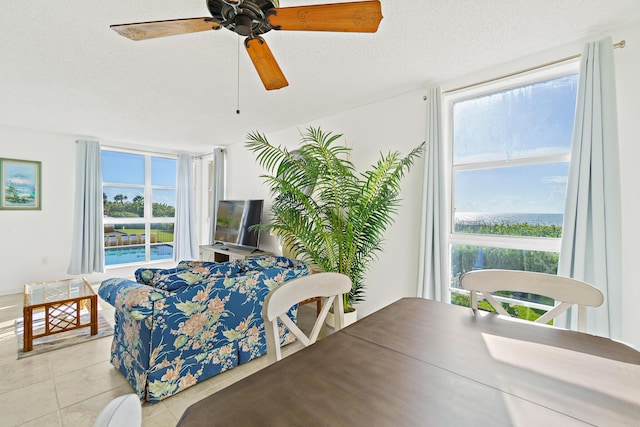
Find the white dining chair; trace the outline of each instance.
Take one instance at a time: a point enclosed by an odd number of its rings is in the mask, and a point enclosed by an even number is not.
[[[280,336],[278,328],[278,319],[282,322],[298,339],[305,347],[315,343],[326,318],[328,311],[332,306],[336,321],[335,330],[340,330],[344,324],[344,316],[342,295],[350,291],[352,282],[348,276],[333,272],[320,272],[289,281],[284,283],[270,292],[264,301],[262,312],[265,325],[265,331],[267,346],[267,359],[270,364],[282,358],[280,346]],[[315,297],[323,297],[322,309],[317,317],[309,337],[295,324],[287,314],[290,308],[302,301]]]
[[[470,291],[471,309],[475,311],[478,307],[478,292],[501,315],[509,316],[509,314],[503,307],[490,293],[500,291],[506,291],[530,293],[553,298],[557,304],[534,322],[545,324],[554,319],[574,305],[578,305],[578,331],[586,332],[586,306],[597,307],[603,303],[604,297],[601,291],[595,287],[585,282],[571,278],[542,273],[523,271],[492,269],[470,271],[463,275],[461,282],[462,288]]]
[[[142,423],[141,403],[139,398],[136,394],[133,393],[121,396],[115,398],[108,403],[100,413],[92,427],[140,427]]]

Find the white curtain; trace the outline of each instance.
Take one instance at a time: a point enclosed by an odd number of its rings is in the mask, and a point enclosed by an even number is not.
[[[225,198],[225,151],[221,148],[215,148],[213,152],[213,159],[211,169],[211,181],[209,185],[211,186],[211,204],[210,243],[211,244],[215,243],[215,228],[217,213],[218,201]]]
[[[85,274],[104,271],[103,211],[103,199],[100,144],[95,141],[77,141],[76,154],[76,179],[72,249],[70,263],[68,270],[68,274]]]
[[[195,201],[193,171],[193,157],[186,154],[181,154],[178,156],[177,175],[177,185],[176,218],[174,244],[174,260],[180,261],[198,259],[199,256],[195,209]]]
[[[619,339],[621,334],[621,268],[620,187],[615,78],[612,41],[611,37],[587,44],[582,55],[573,140],[566,199],[561,252],[559,261],[558,274],[586,281],[599,288],[605,294],[605,302],[601,307],[589,310],[587,331],[599,335]]]
[[[425,164],[423,190],[422,215],[419,256],[418,296],[439,301],[450,302],[450,293],[447,281],[446,214],[446,201],[444,185],[445,180],[443,175],[445,171],[442,155],[443,154],[441,126],[441,87],[430,88],[427,98],[427,113],[426,134],[427,150],[425,158]]]

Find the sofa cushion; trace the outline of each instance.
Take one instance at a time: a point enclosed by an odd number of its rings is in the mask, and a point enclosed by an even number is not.
[[[147,285],[151,286],[156,281],[159,276],[164,275],[168,275],[173,274],[180,270],[176,268],[168,269],[146,268],[138,268],[134,273],[135,278],[136,282]]]
[[[286,268],[299,268],[304,265],[301,261],[281,256],[265,255],[267,256],[252,257],[237,261],[239,265],[245,272],[258,271],[273,267]]]
[[[197,274],[208,277],[212,276],[219,277],[226,277],[235,276],[242,273],[243,269],[238,261],[219,262],[201,261],[182,261],[177,265],[176,269],[190,270]]]
[[[173,291],[185,286],[217,278],[228,277],[232,277],[242,273],[243,269],[235,262],[216,263],[212,262],[196,261],[181,261],[175,268],[167,269],[158,269],[146,268],[136,270],[135,275],[137,282],[168,291]]]

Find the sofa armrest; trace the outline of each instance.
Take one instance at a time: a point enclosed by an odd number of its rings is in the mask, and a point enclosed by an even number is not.
[[[120,278],[112,278],[103,281],[100,286],[98,292],[99,296],[110,304],[118,311],[122,312],[126,317],[137,320],[142,320],[152,315],[153,311],[154,302],[167,297],[169,293],[128,279]]]

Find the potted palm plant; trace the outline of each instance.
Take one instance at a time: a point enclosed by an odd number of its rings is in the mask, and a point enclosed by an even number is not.
[[[354,311],[353,305],[364,300],[364,276],[382,248],[384,233],[392,223],[398,207],[401,180],[424,149],[424,142],[405,156],[396,151],[385,155],[381,153],[380,159],[366,171],[358,173],[350,159],[351,148],[337,142],[342,135],[325,132],[318,128],[309,128],[303,133],[299,147],[293,152],[284,147],[272,145],[262,133],[249,133],[246,145],[256,156],[257,161],[268,173],[263,176],[273,197],[273,203],[270,209],[271,219],[257,227],[278,235],[289,252],[323,271],[346,274],[352,281],[352,289],[344,298],[345,312]]]

